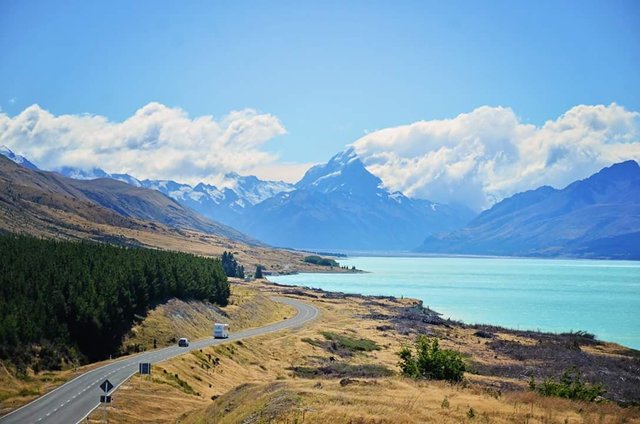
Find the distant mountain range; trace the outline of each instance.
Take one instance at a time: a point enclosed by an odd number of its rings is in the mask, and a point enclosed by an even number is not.
[[[473,217],[474,213],[466,207],[454,207],[424,200],[411,199],[398,192],[390,192],[383,188],[381,180],[368,171],[352,149],[334,156],[328,163],[311,168],[295,186],[295,190],[279,193],[247,210],[236,223],[235,227],[272,245],[314,249],[406,250],[418,245],[426,234],[459,228]]]
[[[460,228],[476,214],[466,207],[445,205],[425,200],[411,199],[398,192],[390,192],[383,188],[381,180],[369,172],[351,149],[333,157],[328,163],[311,168],[299,183],[293,185],[279,181],[265,181],[252,176],[243,176],[233,173],[225,174],[227,189],[201,183],[194,186],[170,180],[140,180],[128,174],[111,174],[99,168],[85,170],[66,166],[57,170],[62,175],[78,180],[113,179],[138,187],[156,190],[185,206],[212,220],[226,224],[255,238],[275,246],[318,249],[409,250],[419,244],[427,234]]]
[[[71,167],[64,167],[56,171],[73,179],[90,180],[100,178],[108,178],[125,182],[136,187],[156,190],[210,219],[231,225],[236,224],[239,216],[243,214],[246,209],[281,192],[293,190],[293,185],[280,181],[269,181],[261,180],[254,176],[241,176],[236,173],[228,173],[224,175],[225,184],[230,187],[220,188],[202,182],[194,186],[170,180],[152,180],[148,179],[140,180],[128,174],[111,174],[99,168],[94,168],[87,170]]]
[[[66,228],[74,232],[97,231],[92,225],[105,225],[130,229],[142,229],[157,223],[171,228],[193,230],[247,243],[258,244],[257,241],[228,226],[209,220],[157,191],[136,187],[116,180],[105,178],[90,180],[81,180],[69,178],[54,172],[48,172],[27,167],[21,162],[17,164],[0,155],[0,214],[3,218],[1,228],[23,232],[31,226],[38,227],[46,232],[47,227],[63,235]],[[92,228],[86,226],[91,222]]]
[[[519,193],[502,201],[485,211],[463,228],[441,236],[429,236],[417,250],[421,252],[494,255],[555,257],[559,256],[597,258],[640,259],[640,167],[636,161],[626,161],[606,168],[586,179],[577,181],[561,190],[546,186],[530,191]]]
[[[226,174],[228,188],[221,188],[202,183],[193,186],[169,180],[140,180],[128,174],[110,174],[98,168],[88,170],[66,167],[58,171],[71,178],[64,183],[86,198],[122,215],[157,221],[173,227],[192,228],[255,244],[255,239],[277,246],[318,250],[414,250],[425,253],[555,257],[560,256],[575,257],[640,259],[640,168],[634,160],[613,165],[584,180],[577,181],[561,190],[546,186],[507,198],[477,216],[466,207],[408,198],[401,193],[387,191],[379,178],[369,172],[354,152],[350,149],[336,155],[326,163],[310,169],[296,185],[233,174]],[[2,146],[0,154],[30,170],[38,169],[27,159]],[[55,174],[45,173],[52,180]]]

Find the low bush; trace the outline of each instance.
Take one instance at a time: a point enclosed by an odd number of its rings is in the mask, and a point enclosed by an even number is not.
[[[320,333],[328,340],[336,344],[336,348],[342,348],[354,352],[367,352],[376,350],[380,350],[380,346],[375,342],[369,339],[353,338],[348,336],[327,331]]]
[[[329,258],[324,258],[316,255],[312,255],[310,256],[306,256],[303,260],[304,262],[318,265],[322,266],[337,267],[339,266],[339,263],[334,260]]]
[[[393,371],[383,365],[377,364],[351,364],[340,362],[335,362],[324,366],[314,367],[298,366],[291,369],[297,377],[308,378],[324,377],[335,378],[353,377],[366,378],[374,378],[385,377],[393,375]]]
[[[415,343],[415,352],[408,346],[403,346],[398,355],[401,360],[399,364],[402,374],[414,378],[422,378],[438,380],[446,380],[452,382],[458,382],[462,380],[466,369],[466,366],[460,353],[456,351],[447,349],[441,349],[437,338],[432,338],[424,336],[419,336]]]
[[[583,381],[581,374],[575,367],[564,371],[559,379],[550,378],[546,379],[541,383],[536,383],[533,377],[529,383],[530,389],[544,396],[553,396],[575,400],[579,400],[591,402],[595,400],[606,392],[601,384],[593,384]]]

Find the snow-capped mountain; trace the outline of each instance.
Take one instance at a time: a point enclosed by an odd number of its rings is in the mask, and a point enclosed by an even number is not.
[[[248,210],[241,218],[236,227],[270,244],[297,248],[361,250],[400,250],[413,248],[422,241],[424,234],[438,233],[461,227],[473,217],[475,213],[464,207],[455,207],[422,200],[411,199],[398,192],[390,192],[385,190],[380,179],[369,172],[352,149],[336,154],[328,163],[312,167],[295,186],[295,190],[277,194]]]
[[[257,204],[279,193],[294,190],[294,185],[281,181],[277,181],[261,180],[254,176],[242,176],[236,173],[232,172],[225,174],[225,183],[237,194],[239,198],[247,201],[252,205]]]
[[[31,162],[23,156],[15,154],[11,149],[4,145],[0,145],[0,154],[6,157],[12,161],[29,169],[38,170],[38,167]]]
[[[390,192],[384,188],[381,179],[369,172],[353,150],[349,149],[336,155],[325,164],[313,166],[296,185],[276,181],[264,181],[252,176],[243,176],[233,173],[226,174],[220,187],[203,183],[193,186],[171,180],[140,180],[128,174],[111,174],[99,168],[84,170],[66,166],[58,170],[63,175],[82,180],[104,178],[122,181],[136,187],[156,190],[208,218],[231,226],[272,245],[298,248],[360,250],[407,250],[419,245],[427,234],[435,234],[460,228],[473,218],[474,213],[465,207],[440,204],[426,200],[412,199],[399,192]]]
[[[111,175],[101,169],[96,167],[88,169],[87,170],[74,167],[65,166],[55,171],[61,174],[70,178],[80,180],[91,180],[101,178],[111,178]]]
[[[56,171],[70,178],[86,180],[101,178],[109,178],[125,182],[136,187],[154,189],[209,218],[230,225],[237,223],[238,215],[243,214],[245,209],[254,205],[280,192],[292,190],[293,185],[280,181],[269,181],[261,180],[254,176],[241,176],[235,173],[229,173],[224,175],[224,183],[229,187],[219,188],[211,184],[200,183],[194,186],[170,180],[140,180],[128,174],[111,174],[99,168],[94,168],[87,170],[71,167],[63,167]]]

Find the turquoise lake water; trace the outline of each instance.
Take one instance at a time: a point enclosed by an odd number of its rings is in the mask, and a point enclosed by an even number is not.
[[[640,350],[640,262],[592,260],[551,260],[510,258],[355,257],[338,261],[343,265],[369,271],[362,274],[304,274],[268,277],[272,281],[283,284],[307,286],[333,291],[374,295],[406,296],[423,300],[425,305],[441,313],[445,317],[472,323],[488,323],[522,330],[527,329],[557,332],[584,330],[593,333],[601,340],[612,341]]]

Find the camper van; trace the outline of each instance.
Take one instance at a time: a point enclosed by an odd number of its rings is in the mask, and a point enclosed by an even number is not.
[[[229,326],[228,324],[220,323],[215,323],[214,326],[213,334],[214,338],[228,338],[229,336]]]

